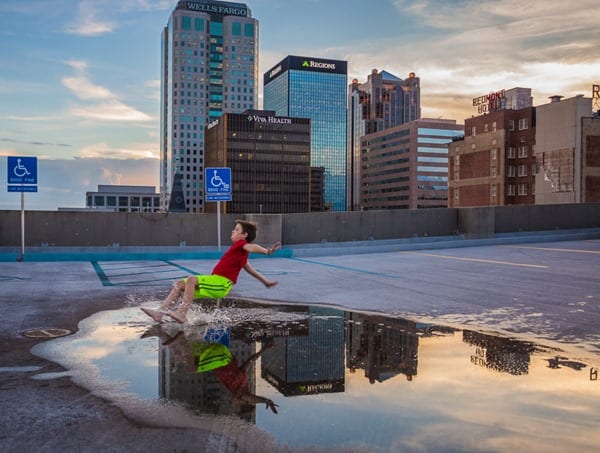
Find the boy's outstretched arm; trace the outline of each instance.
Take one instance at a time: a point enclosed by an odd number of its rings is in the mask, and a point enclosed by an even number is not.
[[[247,262],[244,266],[244,270],[254,277],[260,281],[268,288],[272,287],[278,284],[278,282],[276,281],[272,281],[268,280],[261,274],[253,268],[251,264]]]
[[[266,255],[270,255],[280,248],[281,242],[277,241],[271,247],[267,248],[261,246],[257,244],[252,243],[248,243],[244,245],[244,250],[253,253],[257,253]]]

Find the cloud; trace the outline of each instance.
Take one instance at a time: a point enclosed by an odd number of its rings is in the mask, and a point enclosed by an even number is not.
[[[25,141],[17,140],[9,138],[0,138],[0,142],[6,142],[10,143],[19,144],[39,146],[51,146],[66,147],[70,147],[73,145],[61,143],[53,143],[34,141]]]
[[[90,37],[112,32],[115,28],[115,24],[108,21],[103,21],[97,18],[97,14],[93,5],[90,1],[84,1],[79,4],[78,10],[78,14],[74,21],[66,28],[66,33]]]
[[[159,159],[158,143],[154,143],[134,144],[127,148],[112,148],[104,143],[97,143],[85,147],[80,150],[80,154],[81,158],[130,159]]]
[[[89,80],[85,72],[87,68],[87,62],[75,60],[66,61],[67,65],[75,69],[76,73],[73,77],[63,77],[62,84],[72,92],[79,99],[85,101],[100,101],[102,102],[85,105],[74,105],[68,110],[71,115],[89,120],[108,121],[154,121],[153,117],[133,107],[127,105],[120,100],[118,96],[105,87],[95,84]]]
[[[27,194],[26,210],[54,210],[60,207],[85,207],[85,196],[87,191],[96,191],[98,185],[105,184],[140,185],[158,187],[159,160],[154,158],[130,159],[117,159],[101,157],[92,158],[60,159],[38,158],[38,193]],[[13,210],[20,209],[20,197],[14,193],[0,198],[0,210],[8,209]],[[0,158],[0,184],[6,180],[6,158]]]
[[[101,86],[96,85],[90,82],[86,77],[80,75],[75,77],[65,77],[62,81],[63,85],[68,88],[79,98],[83,100],[90,99],[110,99],[115,96],[107,89]]]
[[[151,100],[160,101],[160,94],[161,80],[157,79],[155,80],[149,80],[144,83],[144,86],[150,90],[146,97]]]
[[[18,116],[10,115],[6,117],[5,118],[9,120],[20,121],[32,122],[43,121],[48,121],[56,119],[56,117],[52,116]]]
[[[111,99],[111,100],[97,104],[88,106],[75,106],[70,108],[70,113],[75,116],[91,120],[110,121],[150,121],[154,118],[146,114],[115,99]]]
[[[349,63],[349,80],[356,78],[361,82],[365,81],[372,68],[384,69],[402,78],[413,70],[421,80],[422,116],[453,118],[460,122],[474,114],[469,100],[490,91],[520,87],[531,88],[535,105],[544,104],[549,95],[558,94],[570,97],[581,93],[589,97],[594,75],[599,74],[600,56],[597,35],[600,19],[593,13],[597,8],[597,0],[582,0],[574,4],[555,0],[525,3],[515,0],[499,0],[482,2],[471,0],[447,1],[419,0],[395,0],[399,22],[417,22],[426,26],[419,37],[409,36],[404,39],[400,29],[397,36],[379,41],[376,50],[367,40],[356,37],[357,41],[337,50],[338,55],[345,55]]]

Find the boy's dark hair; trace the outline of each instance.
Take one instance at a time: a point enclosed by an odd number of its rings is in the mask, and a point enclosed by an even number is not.
[[[254,222],[243,220],[235,220],[235,224],[240,224],[244,233],[247,233],[247,239],[246,237],[247,242],[251,243],[252,242],[256,239],[257,233],[257,224]]]

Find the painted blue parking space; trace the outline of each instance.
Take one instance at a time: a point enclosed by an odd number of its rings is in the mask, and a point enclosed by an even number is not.
[[[193,274],[199,274],[198,270],[169,261],[133,261],[125,261],[121,262],[111,261],[106,262],[98,261],[93,261],[92,265],[97,275],[103,286],[134,286],[138,285],[151,286],[164,286],[166,281],[174,281]]]

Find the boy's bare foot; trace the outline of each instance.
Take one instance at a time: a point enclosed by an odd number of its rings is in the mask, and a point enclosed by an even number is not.
[[[149,316],[155,321],[157,322],[161,322],[164,315],[164,313],[158,310],[156,310],[144,307],[141,307],[141,310]]]
[[[176,310],[178,311],[165,312],[164,314],[170,317],[176,321],[181,324],[185,323],[187,319],[185,313],[181,313],[180,310]]]

